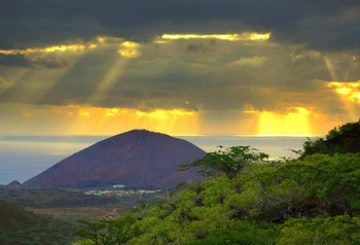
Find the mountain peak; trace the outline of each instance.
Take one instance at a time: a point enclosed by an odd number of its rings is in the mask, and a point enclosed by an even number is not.
[[[187,180],[197,178],[196,172],[192,170],[184,172],[177,172],[180,165],[192,162],[204,156],[205,152],[196,146],[182,139],[175,138],[165,134],[150,131],[142,129],[135,129],[109,138],[99,142],[67,158],[35,177],[25,182],[24,185],[32,187],[71,188],[94,187],[121,184],[130,187],[163,187],[167,188],[175,185]]]
[[[125,134],[127,134],[135,136],[156,136],[154,135],[160,136],[164,136],[169,137],[171,136],[158,132],[150,131],[146,129],[134,129],[117,135],[114,137],[118,136],[121,136]]]
[[[135,129],[131,130],[123,133],[134,134],[156,134],[157,132],[146,130],[148,129]]]

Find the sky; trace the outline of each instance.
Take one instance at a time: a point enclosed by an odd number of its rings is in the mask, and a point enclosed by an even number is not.
[[[186,0],[106,0],[102,1],[94,0],[0,0],[0,135],[111,135],[138,128],[178,135],[281,135],[300,136],[323,135],[332,128],[346,122],[360,120],[360,2],[356,0]]]

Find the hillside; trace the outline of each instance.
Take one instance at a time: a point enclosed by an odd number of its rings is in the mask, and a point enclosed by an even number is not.
[[[348,123],[336,128],[335,128],[328,133],[325,138],[321,138],[314,140],[308,140],[304,145],[304,151],[303,156],[318,153],[330,154],[339,153],[360,153],[360,121],[356,122]]]
[[[88,225],[87,231],[81,233],[84,240],[75,244],[117,244],[140,245],[176,244],[199,245],[217,244],[226,245],[266,245],[271,244],[286,245],[291,244],[298,245],[313,244],[356,245],[360,244],[360,154],[349,153],[313,154],[292,160],[285,159],[274,161],[268,160],[266,154],[260,153],[246,146],[238,146],[220,150],[207,154],[204,158],[184,166],[185,169],[194,166],[203,168],[202,173],[210,177],[193,184],[179,186],[170,199],[164,199],[157,203],[151,204],[128,215],[115,220],[101,221]]]
[[[110,138],[97,143],[71,156],[56,164],[47,170],[24,183],[23,186],[28,187],[57,188],[80,188],[106,186],[110,185],[121,184],[130,187],[147,187],[166,188],[174,186],[184,181],[197,178],[196,171],[192,170],[184,172],[178,172],[177,169],[182,164],[189,163],[204,156],[205,152],[189,142],[162,134],[143,130],[134,130]]]
[[[100,242],[96,244],[129,244],[133,245],[152,244],[185,244],[198,245],[217,244],[226,245],[261,244],[265,245],[272,244],[330,244],[347,245],[360,243],[360,155],[313,155],[301,160],[296,160],[284,162],[259,162],[246,167],[234,176],[224,174],[197,184],[183,187],[173,194],[172,198],[144,208],[127,216],[114,221],[108,221],[106,228],[97,231],[98,236],[110,242]],[[95,242],[96,239],[89,231],[95,231],[89,226],[86,238]],[[110,234],[122,234],[118,238]]]
[[[25,210],[21,207],[11,203],[0,200],[0,244],[5,245],[12,245],[19,244],[23,245],[28,244],[68,244],[74,239],[76,230],[77,228],[73,225],[64,221],[55,219],[48,216],[34,214]]]

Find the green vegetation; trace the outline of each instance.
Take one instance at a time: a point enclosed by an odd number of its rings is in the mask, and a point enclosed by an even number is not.
[[[7,200],[22,206],[36,208],[68,208],[90,206],[99,206],[113,204],[120,201],[113,197],[99,197],[87,195],[80,191],[76,191],[56,189],[42,189],[20,188],[17,189],[4,187],[0,187],[0,199]]]
[[[147,205],[125,216],[112,220],[103,220],[93,223],[87,223],[86,228],[79,234],[85,239],[75,244],[187,244],[191,245],[266,244],[360,244],[360,154],[346,153],[351,145],[338,145],[335,151],[330,151],[325,154],[310,154],[309,142],[305,146],[305,154],[298,159],[273,161],[267,160],[267,155],[255,151],[247,147],[234,147],[207,154],[203,159],[184,166],[184,168],[198,167],[208,178],[191,185],[181,185],[172,195],[170,199],[164,199],[159,202]],[[329,140],[345,134],[350,127],[352,133],[358,125],[350,124],[332,132],[321,142],[334,142]]]
[[[52,244],[54,245],[59,244],[69,244],[74,241],[76,231],[79,227],[63,220],[55,219],[49,216],[40,215],[36,215],[23,209],[19,206],[0,200],[0,244],[7,245],[31,245]]]
[[[345,124],[337,128],[335,128],[328,133],[325,138],[321,138],[314,140],[308,140],[304,145],[304,151],[303,156],[319,153],[327,154],[342,153],[360,153],[360,121],[357,122]]]
[[[16,205],[0,201],[0,244],[50,244],[105,245],[119,244],[138,245],[179,244],[192,245],[258,245],[277,244],[281,245],[294,244],[305,245],[309,244],[360,245],[360,154],[358,150],[360,146],[360,122],[347,124],[331,131],[325,138],[305,142],[303,155],[297,159],[269,160],[268,156],[247,146],[224,148],[206,155],[203,159],[184,165],[181,169],[197,168],[205,177],[196,183],[179,185],[169,197],[164,195],[151,203],[144,202],[143,206],[117,218],[103,218],[94,222],[88,220],[96,220],[97,216],[84,207],[98,206],[108,208],[112,212],[125,203],[111,197],[97,197],[87,196],[80,192],[61,190],[10,189],[6,188],[0,189],[0,196],[45,212],[54,212],[54,207],[61,207],[57,212],[62,214],[69,207],[81,207],[80,211],[72,210],[76,217],[85,210],[94,219],[87,219],[76,226],[70,222],[28,212]],[[132,203],[136,199],[130,198],[127,202]],[[83,240],[74,241],[79,238]]]
[[[206,153],[205,157],[192,163],[183,165],[180,170],[186,170],[193,167],[199,167],[202,169],[198,172],[205,176],[209,176],[213,177],[220,174],[224,174],[230,178],[234,176],[239,173],[242,169],[251,164],[256,164],[262,162],[269,157],[266,153],[256,152],[255,149],[252,149],[248,146],[238,146],[226,148],[221,147],[220,145],[220,149],[214,152]]]

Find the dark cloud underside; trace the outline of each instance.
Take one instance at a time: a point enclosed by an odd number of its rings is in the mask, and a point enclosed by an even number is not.
[[[325,113],[340,114],[346,110],[334,88],[327,86],[329,81],[357,83],[360,79],[359,45],[360,35],[360,1],[334,0],[245,0],[135,0],[109,1],[79,0],[75,1],[23,0],[1,0],[0,5],[0,49],[15,49],[13,55],[7,55],[6,50],[0,55],[0,103],[20,103],[36,105],[86,105],[109,108],[114,107],[131,108],[144,111],[177,108],[198,111],[240,111],[249,107],[258,110],[285,111],[298,106]],[[271,40],[244,40],[233,41],[216,39],[164,40],[162,44],[153,42],[155,37],[165,33],[225,34],[229,33],[242,34],[247,32],[271,33]],[[83,49],[47,53],[45,47],[62,44],[83,45]],[[341,92],[349,97],[357,110],[357,86]],[[94,38],[99,35],[104,35],[113,40],[103,43]],[[140,42],[123,44],[124,40]],[[34,51],[18,50],[31,47]]]
[[[34,0],[3,0],[0,4],[0,48],[27,47],[31,45],[39,45],[62,42],[77,39],[90,39],[97,35],[107,35],[123,37],[136,40],[145,40],[157,35],[170,32],[181,33],[222,33],[252,31],[261,31],[272,32],[274,39],[283,42],[304,43],[313,48],[327,50],[347,50],[358,52],[359,48],[358,41],[360,37],[360,2],[356,0],[305,0],[301,1],[295,0],[190,0],[179,1],[175,0],[124,0],[120,1],[112,0],[103,1],[93,0],[62,1]]]

